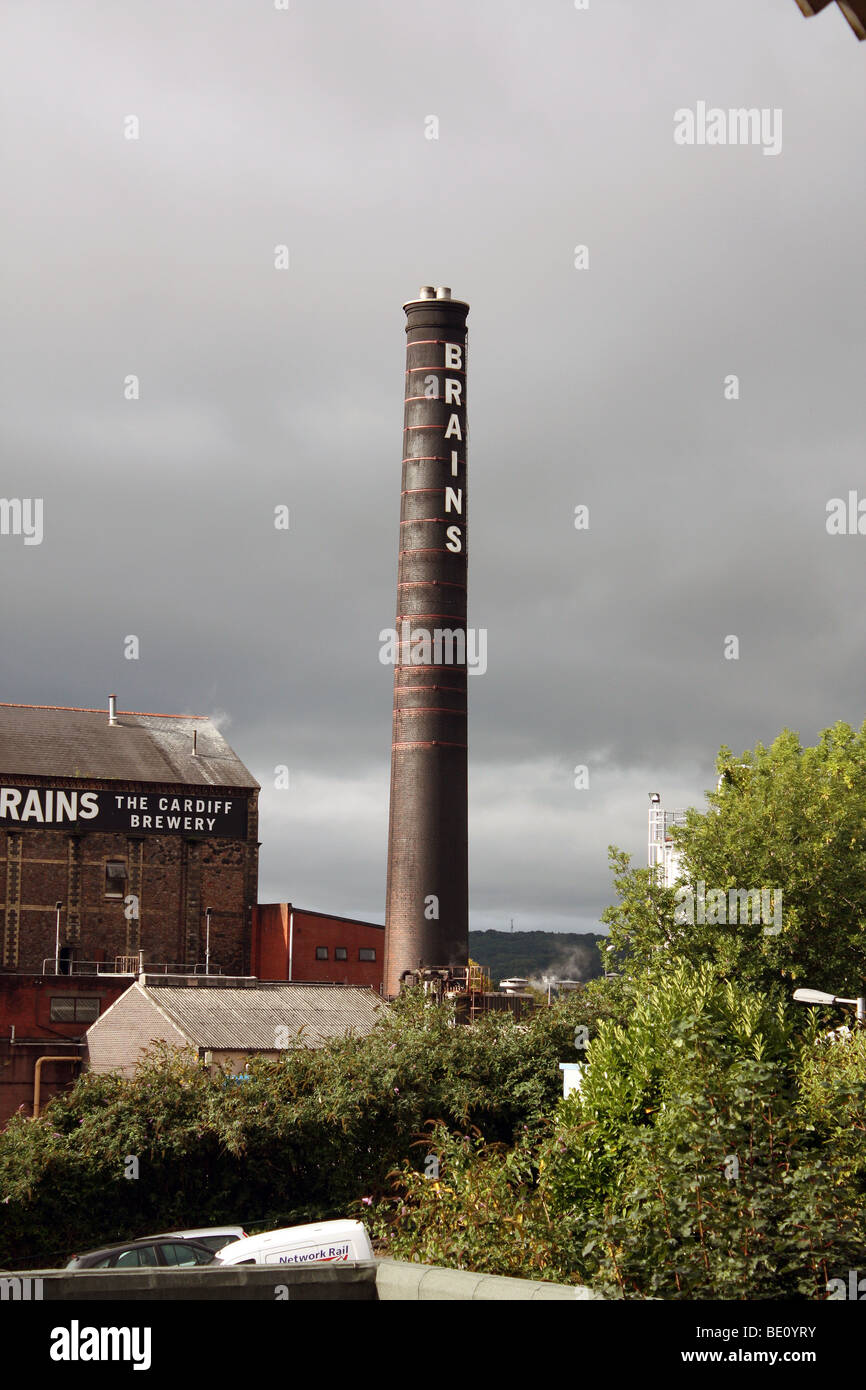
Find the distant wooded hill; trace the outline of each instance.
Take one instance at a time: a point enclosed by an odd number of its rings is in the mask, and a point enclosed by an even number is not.
[[[490,973],[494,989],[500,980],[513,976],[531,979],[547,974],[560,978],[587,981],[602,974],[602,965],[596,942],[608,940],[603,934],[532,931],[513,932],[490,930],[469,933],[469,955]]]

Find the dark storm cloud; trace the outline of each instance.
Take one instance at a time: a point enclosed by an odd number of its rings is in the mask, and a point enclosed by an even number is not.
[[[242,4],[12,6],[2,75],[8,228],[4,263],[4,497],[44,497],[46,538],[39,547],[0,537],[5,700],[95,705],[116,688],[122,708],[222,711],[229,740],[263,783],[261,896],[382,919],[392,672],[378,661],[379,631],[394,621],[405,300],[423,283],[447,284],[470,301],[470,621],[488,630],[488,673],[469,682],[472,925],[592,927],[610,894],[605,847],[613,839],[643,859],[646,791],[660,790],[668,806],[701,799],[722,741],[738,750],[792,725],[809,738],[836,718],[863,719],[861,584],[866,538],[827,536],[826,501],[862,484],[864,50],[835,10],[807,23],[791,0],[728,4],[593,0],[585,13],[567,3],[293,3],[288,13]],[[675,146],[674,111],[700,102],[782,110],[782,150]],[[122,639],[139,635],[141,661],[123,660]],[[291,507],[291,531],[274,531],[273,508]],[[290,791],[273,789],[274,766],[291,767]],[[590,530],[574,530],[575,505],[590,506]],[[140,377],[140,401],[123,400],[127,374]],[[575,765],[590,767],[590,790],[574,790]],[[740,376],[740,400],[723,399],[727,374]],[[739,635],[740,661],[723,660],[727,635]],[[272,268],[278,243],[289,245],[290,270]],[[128,114],[141,120],[140,140],[122,138]],[[589,270],[572,265],[578,243],[589,246]],[[439,117],[439,140],[424,139],[426,116]]]

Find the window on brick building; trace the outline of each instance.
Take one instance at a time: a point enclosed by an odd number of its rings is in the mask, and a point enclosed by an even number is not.
[[[316,960],[328,960],[328,948],[324,946],[318,946],[315,953]]]
[[[348,955],[347,948],[343,947],[335,947],[335,960],[344,961],[348,959]]]
[[[105,897],[122,898],[126,895],[127,869],[125,861],[106,861],[105,870]]]
[[[359,953],[358,957],[359,961],[364,961],[368,962],[376,960],[376,952],[375,948],[359,948]]]
[[[50,1002],[50,1022],[94,1022],[99,1016],[100,1001],[98,997],[88,997],[70,995],[51,997]]]

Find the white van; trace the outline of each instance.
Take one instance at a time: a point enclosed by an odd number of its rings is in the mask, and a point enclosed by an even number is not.
[[[215,1256],[213,1267],[244,1264],[267,1265],[297,1265],[315,1263],[338,1263],[374,1259],[368,1235],[362,1222],[353,1220],[337,1220],[275,1230],[236,1241],[223,1247]]]

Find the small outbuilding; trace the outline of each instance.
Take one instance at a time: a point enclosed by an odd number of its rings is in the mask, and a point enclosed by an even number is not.
[[[362,1036],[370,1032],[388,1005],[369,988],[334,984],[267,982],[245,977],[172,977],[142,974],[88,1030],[85,1036],[86,1067],[98,1074],[116,1070],[131,1077],[146,1051],[156,1043],[194,1052],[210,1065],[242,1074],[248,1058],[254,1054],[276,1057],[289,1047],[320,1047],[328,1040],[350,1034]]]

